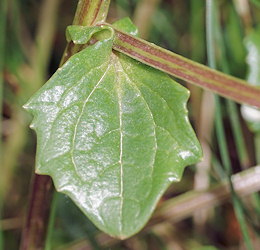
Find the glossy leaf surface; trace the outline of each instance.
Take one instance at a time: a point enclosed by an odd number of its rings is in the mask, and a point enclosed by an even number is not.
[[[31,127],[36,131],[38,143],[37,148],[36,170],[37,174],[46,174],[52,177],[57,190],[68,195],[93,222],[100,229],[113,236],[124,238],[131,236],[142,228],[151,215],[159,199],[171,182],[180,180],[184,167],[198,161],[201,157],[201,149],[187,117],[186,104],[189,94],[185,88],[175,82],[164,73],[136,61],[118,52],[112,50],[114,35],[113,31],[110,27],[90,28],[72,26],[69,30],[69,36],[76,43],[86,43],[95,32],[99,32],[103,29],[106,33],[100,35],[106,38],[88,46],[80,52],[71,57],[29,101],[24,107],[35,116]]]

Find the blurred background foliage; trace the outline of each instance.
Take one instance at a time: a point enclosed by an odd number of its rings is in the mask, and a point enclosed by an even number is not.
[[[246,195],[241,198],[233,190],[225,201],[219,197],[224,189],[214,189],[214,196],[207,207],[201,207],[198,192],[210,195],[214,187],[225,180],[231,180],[231,176],[245,171],[260,163],[260,151],[259,118],[250,130],[240,114],[239,105],[221,98],[216,101],[211,93],[179,81],[191,90],[191,97],[188,105],[191,122],[202,144],[204,152],[204,161],[195,166],[187,168],[181,182],[172,185],[162,199],[159,205],[168,204],[167,209],[158,210],[159,216],[153,218],[148,226],[137,235],[127,240],[121,241],[109,237],[98,231],[66,196],[55,193],[55,203],[52,208],[52,218],[53,226],[48,235],[48,249],[200,249],[260,249],[259,233],[260,203],[258,195],[259,185],[254,189],[250,189],[250,178],[254,178],[254,174],[247,180],[249,184],[244,189]],[[1,0],[0,7],[0,72],[2,120],[1,125],[0,212],[0,249],[18,249],[21,238],[22,226],[26,215],[33,172],[36,141],[35,134],[28,127],[31,117],[23,111],[22,106],[26,101],[57,69],[66,44],[65,35],[66,26],[72,23],[77,1],[53,0]],[[184,56],[203,64],[210,64],[210,52],[218,69],[244,79],[249,78],[252,84],[260,85],[260,31],[258,27],[260,20],[260,0],[217,0],[211,9],[206,9],[206,0],[112,0],[108,18],[108,23],[129,15],[139,29],[141,37]],[[198,210],[189,212],[184,216],[180,215],[187,207],[179,205],[186,199],[198,206]],[[175,213],[176,219],[167,217],[167,211],[173,211],[178,204],[181,211]],[[211,35],[212,40],[205,39]],[[212,15],[206,15],[210,10]]]

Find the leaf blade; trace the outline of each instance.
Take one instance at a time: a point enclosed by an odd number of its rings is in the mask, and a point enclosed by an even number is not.
[[[201,149],[187,118],[187,111],[185,105],[189,94],[187,90],[173,81],[165,74],[119,53],[112,52],[113,36],[108,39],[101,41],[89,46],[69,59],[28,103],[26,107],[34,116],[33,127],[36,131],[38,138],[36,171],[40,174],[46,174],[52,176],[57,190],[68,195],[93,222],[97,227],[111,235],[121,238],[129,237],[141,229],[149,218],[162,194],[172,181],[178,181],[181,177],[184,167],[197,161],[201,158]]]

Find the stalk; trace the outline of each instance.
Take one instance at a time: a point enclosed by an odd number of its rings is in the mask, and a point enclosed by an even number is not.
[[[105,21],[107,16],[108,10],[109,10],[110,0],[98,0],[94,1],[88,0],[79,0],[75,16],[73,21],[73,25],[89,26],[93,26],[97,24],[97,23],[101,23]],[[64,64],[72,55],[80,51],[81,46],[73,44],[73,42],[69,42],[66,47],[60,64]]]
[[[115,38],[113,46],[114,49],[150,66],[156,68],[173,76],[218,94],[222,96],[240,103],[244,103],[253,106],[260,107],[260,87],[255,87],[251,86],[245,81],[225,74],[195,62],[144,40],[130,35],[115,29]]]
[[[43,249],[46,234],[48,217],[49,217],[50,207],[51,202],[53,193],[53,185],[49,176],[42,176],[35,174],[33,181],[32,190],[30,201],[29,209],[25,226],[23,230],[22,241],[20,246],[20,250],[24,250]]]

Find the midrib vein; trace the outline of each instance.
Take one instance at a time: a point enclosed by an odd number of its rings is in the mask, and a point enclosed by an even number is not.
[[[157,136],[156,133],[156,129],[157,125],[155,124],[155,120],[151,109],[148,103],[144,97],[141,91],[139,90],[138,85],[134,80],[130,78],[129,74],[127,72],[124,68],[120,60],[118,60],[118,64],[119,64],[122,70],[122,71],[125,75],[126,79],[129,83],[139,94],[148,110],[153,124],[154,140],[155,144],[154,151],[154,155],[152,165],[151,163],[152,172],[151,176],[153,176],[156,153],[158,148]]]
[[[116,77],[117,75],[116,83],[117,81],[116,90],[118,98],[119,118],[119,122],[120,142],[120,152],[119,156],[120,172],[120,191],[119,195],[120,199],[120,211],[119,209],[120,222],[119,229],[120,227],[120,232],[122,232],[122,220],[123,200],[123,193],[124,189],[123,184],[123,173],[124,175],[123,168],[123,164],[122,160],[123,154],[123,131],[122,112],[122,92],[121,81],[122,79],[120,75],[120,69],[118,60],[115,55],[115,63],[116,61],[115,67]]]
[[[122,161],[123,151],[123,137],[122,126],[123,128],[122,121],[122,103],[121,88],[118,93],[119,103],[119,113],[120,137],[120,154],[119,158],[120,170],[120,179],[121,177],[120,184],[120,218],[121,218],[120,231],[122,231],[122,218],[123,200],[123,165]]]

